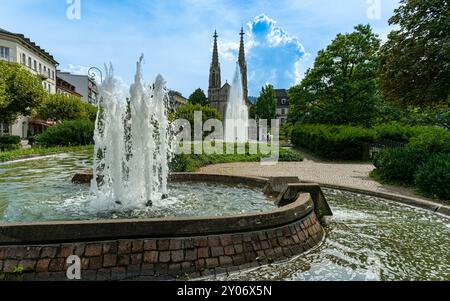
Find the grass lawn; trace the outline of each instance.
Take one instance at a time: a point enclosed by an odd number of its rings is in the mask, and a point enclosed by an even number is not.
[[[93,150],[93,145],[87,146],[63,147],[38,148],[25,149],[17,150],[13,150],[4,152],[0,152],[0,162],[5,162],[15,160],[28,158],[37,156],[41,156],[54,154],[65,153],[75,152],[87,150]]]

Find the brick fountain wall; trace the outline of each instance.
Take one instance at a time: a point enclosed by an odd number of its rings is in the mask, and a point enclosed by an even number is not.
[[[69,266],[66,262],[69,256],[76,255],[81,259],[81,274],[82,280],[124,280],[143,279],[147,280],[168,279],[189,279],[245,269],[288,258],[306,251],[317,245],[323,239],[323,230],[314,212],[311,212],[307,217],[294,223],[277,228],[246,233],[214,235],[210,236],[169,239],[146,239],[110,241],[87,243],[73,243],[49,245],[17,246],[0,246],[0,280],[67,280],[66,273]],[[23,273],[16,271],[19,266],[23,267]]]

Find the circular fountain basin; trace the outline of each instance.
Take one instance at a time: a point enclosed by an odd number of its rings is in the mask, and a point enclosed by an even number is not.
[[[314,210],[314,203],[309,193],[298,194],[285,206],[278,208],[270,197],[266,196],[262,190],[269,180],[260,178],[194,174],[172,174],[171,179],[173,197],[166,200],[157,200],[151,208],[146,207],[121,209],[117,204],[97,213],[90,210],[88,186],[71,183],[71,178],[76,171],[90,165],[90,154],[77,154],[0,166],[2,170],[1,189],[0,248],[0,261],[5,261],[0,272],[14,280],[13,264],[23,263],[26,274],[31,280],[40,278],[65,280],[66,258],[76,254],[84,264],[82,273],[89,280],[132,279],[136,277],[175,277],[189,273],[192,278],[264,264],[299,254],[319,244],[323,238],[323,230]]]
[[[280,208],[267,208],[235,214],[218,214],[200,217],[184,216],[165,218],[142,218],[105,220],[77,221],[78,217],[72,220],[44,222],[45,218],[26,223],[16,223],[18,218],[5,222],[5,213],[10,212],[20,192],[34,195],[36,203],[52,200],[55,205],[61,200],[73,199],[75,195],[88,190],[87,186],[70,183],[74,173],[91,165],[91,154],[80,153],[39,160],[0,165],[0,220],[0,277],[16,280],[12,269],[21,263],[26,271],[21,279],[65,280],[65,258],[74,254],[80,257],[82,264],[82,278],[87,280],[154,279],[187,275],[191,278],[220,274],[219,279],[239,280],[450,280],[450,266],[448,262],[450,225],[448,218],[429,211],[399,204],[383,198],[332,190],[323,191],[335,216],[326,218],[323,228],[312,208],[313,204],[308,194],[301,194],[294,202]],[[247,190],[260,195],[267,179],[189,174],[175,174],[172,180],[182,187],[199,185]],[[224,272],[233,273],[227,277],[220,276]],[[263,203],[271,199],[264,196]],[[260,267],[255,270],[249,267]]]

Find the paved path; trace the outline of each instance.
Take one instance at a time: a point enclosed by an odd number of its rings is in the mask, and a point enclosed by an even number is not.
[[[369,173],[374,169],[374,165],[367,163],[331,163],[318,160],[309,156],[305,156],[304,162],[281,162],[272,166],[263,166],[258,163],[231,163],[214,165],[203,167],[198,172],[202,173],[236,175],[268,177],[275,176],[297,176],[304,181],[310,181],[325,184],[336,185],[367,190],[386,193],[398,194],[427,200],[426,198],[419,196],[411,189],[389,185],[381,184],[373,180],[369,177]]]

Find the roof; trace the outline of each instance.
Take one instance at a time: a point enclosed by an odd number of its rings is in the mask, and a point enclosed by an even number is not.
[[[59,63],[55,60],[53,56],[44,49],[39,46],[34,42],[29,39],[22,34],[18,34],[7,31],[1,28],[0,29],[0,34],[3,34],[20,40],[41,54],[53,62],[58,65]]]
[[[286,89],[275,89],[275,92],[277,100],[277,106],[280,107],[289,107],[288,92]],[[283,105],[282,101],[284,98],[286,101]]]

